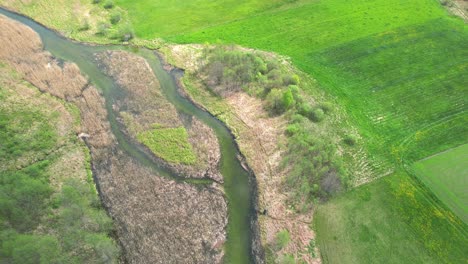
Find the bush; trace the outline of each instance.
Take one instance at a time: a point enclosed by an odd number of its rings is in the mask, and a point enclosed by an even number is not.
[[[102,2],[102,0],[92,0],[93,5],[94,4],[98,4]]]
[[[283,96],[284,96],[283,92],[279,89],[272,89],[266,98],[266,107],[269,112],[274,115],[279,115],[283,113],[286,109],[284,105],[284,103]]]
[[[294,131],[294,134],[288,138],[287,152],[283,161],[283,166],[287,166],[291,169],[286,179],[286,185],[291,189],[291,194],[290,201],[298,211],[306,211],[310,209],[312,204],[316,198],[326,199],[331,195],[341,190],[342,186],[342,180],[338,175],[345,175],[341,168],[340,159],[336,153],[336,149],[334,145],[310,132],[305,123],[310,121],[307,120],[295,123],[298,130]],[[293,116],[293,119],[299,120],[305,118]]]
[[[112,9],[114,6],[114,2],[112,0],[108,0],[104,3],[103,7],[106,9]]]
[[[326,113],[327,113],[327,114],[332,112],[334,108],[334,105],[330,102],[324,102],[320,104],[320,108]]]
[[[309,119],[314,122],[321,122],[325,117],[325,113],[321,108],[317,108],[313,110],[309,113]]]
[[[349,145],[350,146],[354,146],[357,142],[357,137],[354,135],[349,134],[345,136],[343,140],[345,144]]]
[[[300,79],[298,75],[294,74],[295,75],[284,75],[283,78],[283,84],[287,86],[290,85],[298,85],[300,83]]]
[[[114,25],[118,23],[119,21],[120,23],[121,17],[121,16],[120,12],[113,12],[110,17],[110,20],[111,24],[115,24]]]
[[[86,31],[90,29],[90,25],[88,20],[84,20],[81,24],[79,28],[77,29],[80,31]]]
[[[299,132],[300,130],[300,126],[297,124],[291,124],[287,126],[286,131],[286,135],[288,136],[292,136]]]
[[[135,35],[132,27],[128,24],[120,26],[117,31],[112,38],[117,39],[118,39],[121,41],[126,42],[134,38]]]
[[[104,22],[99,22],[97,26],[96,36],[97,35],[105,36],[107,34],[110,27],[110,25]]]
[[[292,91],[289,89],[287,89],[283,94],[282,102],[283,106],[285,109],[286,110],[290,109],[295,103],[294,97]]]

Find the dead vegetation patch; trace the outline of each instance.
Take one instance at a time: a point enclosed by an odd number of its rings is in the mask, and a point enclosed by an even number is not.
[[[125,96],[121,98],[117,98],[114,108],[119,114],[121,121],[127,128],[128,133],[132,138],[136,139],[139,134],[151,130],[156,126],[159,128],[172,128],[185,127],[188,134],[188,140],[196,157],[196,161],[194,165],[177,164],[169,162],[165,162],[167,166],[181,174],[191,178],[210,178],[222,183],[222,177],[218,170],[220,155],[219,144],[217,138],[212,129],[194,117],[185,117],[177,112],[176,108],[170,103],[162,93],[160,84],[145,59],[124,51],[108,51],[96,55],[96,58],[100,63],[106,74],[112,77],[124,92]]]
[[[91,86],[75,64],[67,63],[62,66],[48,53],[44,51],[38,35],[27,27],[0,15],[0,38],[2,45],[0,49],[0,59],[18,71],[26,81],[38,87],[40,91],[65,100],[75,105],[81,112],[81,127],[75,127],[75,134],[84,132],[90,136],[85,139],[91,151],[93,171],[103,203],[114,220],[118,238],[124,250],[126,260],[130,263],[221,263],[223,255],[222,245],[226,235],[225,230],[227,222],[227,206],[223,195],[216,185],[200,187],[163,178],[119,150],[117,142],[110,129],[104,100],[95,87]]]

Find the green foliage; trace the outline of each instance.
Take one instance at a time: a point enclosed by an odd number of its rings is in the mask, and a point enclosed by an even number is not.
[[[289,89],[287,89],[283,94],[282,103],[285,109],[289,109],[293,106],[295,102],[292,91]]]
[[[344,143],[348,145],[348,146],[352,146],[356,145],[356,144],[358,140],[358,139],[355,135],[351,134],[346,135],[343,139]]]
[[[9,235],[9,239],[4,239],[0,238],[3,242],[1,249],[2,249],[0,256],[8,256],[13,263],[36,264],[63,263],[65,259],[61,251],[59,242],[56,237],[47,235],[40,235],[20,234],[14,233]]]
[[[10,223],[11,226],[20,232],[32,231],[39,223],[42,215],[47,207],[47,199],[53,193],[47,182],[46,175],[42,172],[38,175],[32,175],[26,171],[8,172],[0,172],[0,220]]]
[[[112,35],[111,38],[113,39],[117,39],[123,42],[129,41],[130,40],[134,38],[134,34],[133,29],[130,24],[123,24],[125,25],[120,25],[117,29]]]
[[[111,24],[115,24],[114,25],[118,23],[119,21],[120,23],[121,17],[121,13],[119,11],[115,11],[113,12],[112,12],[110,16],[110,20]]]
[[[56,130],[57,115],[46,112],[36,105],[28,103],[29,97],[23,97],[18,101],[15,93],[4,93],[2,80],[0,77],[0,94],[4,95],[0,106],[0,173],[0,263],[87,263],[116,262],[119,256],[118,248],[109,236],[112,229],[112,222],[102,209],[92,182],[83,182],[79,180],[60,182],[61,192],[49,182],[51,177],[62,179],[62,175],[50,175],[50,167],[60,162],[60,151],[55,151],[58,147],[58,134]],[[81,146],[69,146],[76,143],[72,134],[73,139],[68,139],[67,147],[83,148]],[[20,161],[19,165],[9,166],[14,161]],[[100,239],[89,240],[88,237],[95,237]]]
[[[314,258],[316,258],[317,257],[316,252],[316,244],[315,239],[311,239],[308,246],[307,245],[307,250],[310,255]]]
[[[207,82],[214,92],[222,96],[242,90],[242,88],[247,87],[256,82],[263,79],[263,75],[267,74],[268,72],[267,62],[261,57],[253,53],[240,50],[232,46],[218,46],[214,48],[205,48],[204,53],[207,58],[207,62],[203,70],[208,75]]]
[[[106,0],[104,3],[103,7],[106,9],[112,9],[115,5],[113,1],[111,0]]]
[[[188,134],[184,127],[180,127],[176,128],[157,128],[148,131],[142,132],[137,135],[137,139],[144,144],[157,156],[169,162],[180,164],[194,164],[196,161],[196,156],[188,139]]]
[[[107,23],[103,22],[99,22],[97,25],[97,27],[96,34],[99,35],[103,36],[107,35],[108,32],[110,28],[110,25]]]
[[[39,112],[34,112],[24,109],[8,110],[0,108],[0,143],[0,160],[17,158],[25,152],[30,151],[47,152],[55,144],[56,138],[56,133],[47,121],[45,117]],[[34,123],[34,127],[30,125]]]
[[[90,25],[88,20],[86,19],[85,18],[78,29],[80,31],[86,31],[90,29]]]
[[[288,231],[289,230],[283,229],[276,234],[275,245],[276,250],[278,251],[284,248],[290,241],[290,235]]]
[[[274,88],[270,92],[266,98],[266,108],[272,113],[276,115],[279,115],[285,112],[287,108],[286,107],[285,103],[288,98],[285,98],[285,93],[284,93],[279,89]]]
[[[289,166],[290,172],[286,178],[286,184],[290,189],[292,193],[292,201],[298,211],[307,211],[312,205],[316,197],[326,199],[342,190],[346,183],[346,175],[343,170],[340,157],[336,153],[336,149],[334,145],[328,142],[326,138],[317,137],[314,133],[310,132],[310,121],[299,115],[294,115],[291,122],[286,131],[289,136],[287,146],[287,153],[283,161],[284,166]]]

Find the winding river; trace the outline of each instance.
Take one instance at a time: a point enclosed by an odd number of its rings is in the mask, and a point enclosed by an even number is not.
[[[147,166],[157,171],[159,175],[172,178],[178,181],[184,181],[184,177],[173,173],[152,160],[138,145],[133,143],[121,130],[112,107],[114,100],[119,94],[119,89],[112,79],[100,71],[94,59],[94,54],[101,51],[119,49],[133,52],[146,59],[160,83],[163,93],[178,111],[191,116],[195,116],[214,130],[219,140],[221,152],[221,161],[220,170],[224,178],[224,188],[228,203],[228,215],[227,240],[225,244],[226,263],[255,263],[252,247],[253,240],[257,239],[253,230],[256,224],[256,214],[255,209],[256,197],[256,183],[253,175],[244,169],[239,159],[240,155],[238,147],[230,131],[223,123],[207,112],[199,108],[179,93],[175,77],[165,70],[158,54],[154,51],[142,48],[131,48],[127,46],[98,46],[79,43],[68,39],[28,18],[0,8],[0,13],[23,24],[28,26],[38,33],[42,40],[45,50],[49,51],[56,58],[72,62],[78,65],[82,73],[86,74],[92,83],[100,89],[105,98],[108,117],[113,133],[119,142],[119,146],[143,166]],[[203,186],[208,180],[185,180],[185,181]]]

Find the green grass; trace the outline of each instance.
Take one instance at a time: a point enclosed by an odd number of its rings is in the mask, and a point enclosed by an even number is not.
[[[289,4],[279,1],[269,4],[257,1],[216,4],[210,4],[205,1],[164,2],[141,1],[137,4],[126,0],[119,0],[118,4],[128,10],[138,37],[150,39],[158,36],[179,43],[234,43],[250,47],[273,51],[290,56],[295,64],[318,80],[320,85],[344,105],[352,119],[358,126],[373,160],[377,160],[375,174],[385,171],[407,152],[417,159],[460,144],[467,131],[459,126],[467,118],[466,103],[467,82],[463,75],[467,70],[468,32],[462,21],[449,17],[437,0],[417,0],[413,1],[395,0],[350,1],[339,0],[317,1],[295,1]],[[401,145],[425,129],[428,139],[431,132],[440,133],[437,129],[427,129],[451,118],[455,118],[451,124],[461,129],[453,130],[445,137],[417,145],[411,144]],[[186,19],[181,14],[191,14],[194,19]]]
[[[139,34],[139,36],[147,39],[180,34],[180,32],[191,32],[215,25],[224,24],[229,21],[234,21],[276,8],[292,2],[299,2],[296,0],[272,0],[268,1],[260,0],[243,0],[239,1],[233,0],[229,0],[220,2],[205,0],[179,1],[164,0],[160,1],[147,1],[116,0],[118,6],[122,7],[128,11],[136,30]]]
[[[398,173],[375,181],[369,185],[365,185],[334,199],[319,207],[314,217],[314,222],[317,233],[317,241],[320,248],[324,263],[410,263],[465,263],[468,259],[466,253],[466,244],[468,240],[466,225],[449,211],[433,200],[431,194],[423,187],[419,185],[404,173]]]
[[[466,144],[417,162],[412,166],[415,173],[422,182],[435,193],[435,195],[459,216],[464,222],[468,224],[468,180],[467,182],[468,176],[468,144]]]
[[[188,134],[184,127],[180,127],[176,128],[157,128],[148,131],[142,132],[137,135],[137,139],[144,144],[156,155],[164,160],[178,164],[194,164],[196,161],[196,156],[188,139]]]

